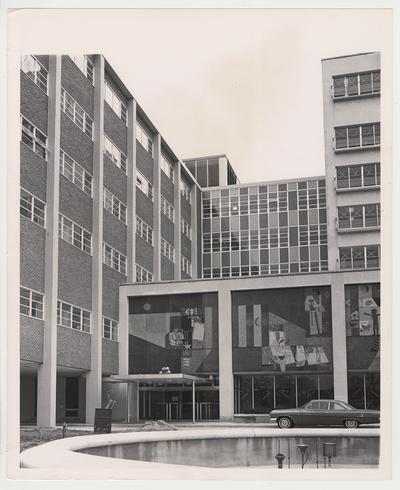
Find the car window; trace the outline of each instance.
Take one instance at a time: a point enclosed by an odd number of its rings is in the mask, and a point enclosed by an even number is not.
[[[308,405],[307,404],[305,408],[307,409],[316,410],[314,409],[319,409],[319,401],[312,401],[314,402],[310,402]]]
[[[329,406],[329,402],[325,401],[320,401],[320,409],[324,410],[328,410]]]
[[[340,404],[335,402],[331,402],[330,405],[330,410],[346,410],[346,406],[345,408],[344,406]]]

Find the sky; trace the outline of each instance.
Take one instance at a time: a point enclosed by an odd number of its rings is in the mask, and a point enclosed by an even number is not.
[[[40,53],[102,53],[106,58],[179,158],[219,154],[226,154],[242,182],[251,182],[320,175],[324,175],[323,125],[321,58],[380,50],[383,56],[391,56],[391,12],[387,9],[131,9],[95,9],[89,10],[39,9],[16,11],[9,16],[9,48],[11,52]]]

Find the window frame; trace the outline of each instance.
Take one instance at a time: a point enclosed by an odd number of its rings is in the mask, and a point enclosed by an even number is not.
[[[381,91],[381,70],[370,70],[366,71],[347,74],[340,75],[336,75],[332,76],[332,96],[333,100],[343,100],[352,98],[369,96],[380,95]],[[371,91],[366,92],[362,92],[362,88],[361,77],[366,75],[370,75]],[[335,80],[339,80],[343,78],[343,95],[335,95]],[[357,77],[357,93],[350,93],[348,88],[349,84],[349,80],[356,77]],[[374,74],[379,74],[379,83],[376,84],[380,86],[378,90],[374,90]]]
[[[140,122],[136,120],[136,139],[147,152],[153,157],[155,155],[153,154],[154,148],[152,138],[144,128]]]
[[[153,188],[153,184],[146,178],[140,170],[136,169],[136,187],[147,197],[153,202],[154,200]]]
[[[85,55],[68,55],[70,58],[79,69],[91,83],[93,86],[94,84],[94,65],[87,55],[83,54]],[[82,66],[81,62],[81,59],[83,58],[84,63]]]
[[[119,342],[119,323],[118,321],[105,316],[102,316],[102,329],[103,337],[104,339],[112,341]],[[106,333],[106,328],[109,329],[109,333],[107,337]]]
[[[127,171],[127,157],[125,153],[116,145],[106,133],[104,133],[104,143],[103,154],[113,163],[126,175]]]
[[[48,71],[40,61],[33,55],[27,54],[29,55],[21,56],[20,61],[20,68],[23,73],[30,79],[48,96]],[[22,66],[23,64],[23,59],[27,58],[31,58],[34,64],[38,64],[41,69],[37,70],[25,72]],[[39,72],[43,69],[44,74]],[[29,75],[32,74],[32,76]]]
[[[20,315],[22,315],[39,320],[43,320],[44,316],[45,298],[44,293],[28,288],[24,286],[20,285],[19,302],[19,311]],[[20,298],[24,298],[28,300],[28,304],[23,306],[28,307],[28,312],[22,312],[21,309],[22,303]],[[34,303],[41,304],[41,309],[34,308]],[[22,290],[29,292],[28,296],[22,296]],[[40,311],[40,316],[33,314],[32,315],[33,311]],[[33,299],[33,295],[41,296],[39,298]]]
[[[104,100],[108,105],[121,120],[127,125],[127,106],[123,100],[117,94],[110,84],[105,80],[105,91]],[[108,96],[109,93],[109,98]]]
[[[62,85],[61,90],[60,105],[61,109],[68,118],[85,134],[93,141],[93,120],[91,117],[70,94]]]
[[[175,247],[166,240],[165,238],[161,237],[161,248],[160,246],[161,251],[161,255],[173,263],[175,263]]]
[[[102,248],[102,254],[103,264],[115,270],[125,276],[127,276],[127,257],[116,249],[110,245],[103,241]]]
[[[90,197],[93,198],[93,176],[88,172],[75,160],[63,150],[60,147],[60,162],[59,160],[60,174],[62,175]],[[70,165],[72,167],[72,171],[66,172],[66,165]],[[77,176],[80,172],[83,175],[81,180]],[[66,163],[66,159],[71,161]]]
[[[180,192],[181,194],[188,203],[190,204],[192,203],[191,190],[188,184],[187,184],[182,180],[184,179],[180,179]]]
[[[20,215],[32,222],[40,226],[41,228],[46,229],[46,219],[47,205],[45,202],[38,198],[22,187],[20,189]],[[35,208],[38,209],[38,203],[42,204],[44,209],[40,210],[43,214],[43,216],[36,216],[35,220]],[[31,202],[29,203],[22,195],[23,192],[29,195]],[[26,216],[25,214],[21,213],[21,208],[27,211],[30,215],[30,217]],[[30,209],[27,207],[22,205],[22,201],[30,205]]]
[[[47,145],[48,139],[46,134],[44,133],[27,118],[22,114],[20,115],[21,133],[21,142],[35,153],[42,158],[47,162],[48,158],[48,149]],[[28,140],[32,141],[32,146],[23,140],[23,134]],[[33,128],[30,131],[24,124],[25,122]],[[38,152],[38,146],[42,150]],[[41,136],[43,138],[42,140],[37,136]]]
[[[161,150],[160,161],[160,167],[163,172],[169,180],[173,183],[174,183],[174,167],[169,157],[162,151]]]
[[[121,201],[108,189],[104,186],[103,195],[103,206],[105,210],[115,217],[125,225],[127,225],[127,206]]]
[[[161,193],[160,198],[160,205],[162,213],[173,223],[175,222],[175,210],[173,204],[171,204]]]
[[[145,268],[142,266],[138,264],[136,264],[136,272],[135,270],[136,276],[136,282],[140,283],[144,283],[153,282],[153,273],[149,271]]]
[[[85,309],[76,305],[71,304],[61,300],[57,298],[57,325],[66,328],[71,328],[69,329],[80,331],[84,333],[91,334],[91,311]],[[70,325],[62,323],[65,318],[68,318]],[[80,328],[75,328],[73,325],[78,323]],[[77,321],[78,311],[79,313],[79,324]],[[63,313],[68,313],[68,315],[63,315]]]
[[[59,232],[59,238],[63,240],[87,254],[91,256],[92,254],[92,233],[87,230],[69,218],[59,212],[58,228]],[[67,229],[71,231],[68,234],[66,231]],[[80,243],[80,246],[79,246],[75,243]],[[66,221],[70,222],[70,226],[67,222]]]
[[[380,122],[374,122],[370,123],[366,123],[353,125],[334,127],[334,135],[333,139],[335,152],[357,150],[372,149],[380,147],[381,133]],[[364,140],[366,140],[368,136],[363,135],[363,129],[364,131],[371,126],[372,132],[371,136],[372,140],[372,144],[363,144]],[[341,137],[341,139],[338,138],[338,131],[345,131],[345,138]],[[338,146],[338,141],[342,141],[346,139],[346,146]],[[350,144],[355,138],[358,142],[358,144]],[[350,136],[349,131],[354,131],[354,135]]]
[[[138,216],[136,216],[136,235],[140,237],[140,238],[144,240],[152,246],[153,246],[153,228],[149,225],[142,219]]]

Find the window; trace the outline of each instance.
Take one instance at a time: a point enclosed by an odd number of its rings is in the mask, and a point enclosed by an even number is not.
[[[143,267],[137,264],[136,267],[136,282],[142,283],[147,282],[152,282],[153,280],[153,274],[147,270]]]
[[[161,209],[164,215],[166,215],[173,223],[174,221],[174,207],[167,201],[165,197],[161,195]]]
[[[126,224],[126,212],[127,208],[125,204],[124,204],[106,188],[104,188],[104,192],[103,197],[104,208],[113,215],[125,224]]]
[[[41,293],[22,287],[20,287],[20,313],[31,317],[39,319],[43,319],[43,311],[44,295]]]
[[[30,148],[37,154],[47,161],[47,136],[42,132],[23,116],[21,116],[21,141]]]
[[[181,179],[180,184],[180,188],[181,194],[190,204],[191,202],[191,191],[188,185]]]
[[[62,150],[60,150],[60,173],[77,186],[83,191],[87,194],[92,197],[93,187],[93,177],[85,170],[74,160]]]
[[[356,125],[358,126],[339,127],[335,128],[335,150],[357,148],[365,148],[380,145],[380,123],[371,123],[373,124]]]
[[[357,269],[380,268],[380,249],[379,245],[368,245],[364,246],[345,247],[339,249],[339,261],[340,269]]]
[[[36,57],[30,55],[26,55],[21,57],[21,70],[42,90],[47,96],[48,78],[48,71],[44,67],[37,59]]]
[[[45,203],[28,192],[25,189],[21,188],[20,195],[20,214],[31,221],[45,228],[46,210],[46,205]]]
[[[191,227],[182,217],[181,219],[181,231],[186,237],[190,239],[192,238],[191,231]]]
[[[139,170],[136,170],[136,186],[148,197],[152,200],[153,200],[153,186]]]
[[[106,81],[105,83],[105,100],[109,106],[110,106],[120,119],[126,123],[126,117],[127,109],[125,104],[118,96]]]
[[[59,237],[83,251],[91,256],[92,236],[90,232],[84,229],[71,220],[67,218],[61,214],[59,214]]]
[[[336,178],[337,189],[346,189],[367,187],[380,185],[380,163],[367,164],[337,167],[336,169],[337,173]]]
[[[175,258],[175,254],[174,247],[163,238],[161,236],[161,254],[172,262],[174,262]]]
[[[191,263],[186,257],[182,256],[181,256],[181,270],[191,277],[192,273],[192,267]]]
[[[168,157],[163,153],[161,153],[161,160],[160,165],[161,163],[161,169],[169,179],[173,182],[174,182],[174,171],[173,166]]]
[[[359,205],[338,207],[338,230],[349,229],[355,229],[375,227],[380,226],[380,204],[369,204],[367,205]]]
[[[126,174],[126,155],[112,142],[108,136],[104,135],[104,152],[107,157],[119,168]]]
[[[91,60],[85,55],[78,55],[74,56],[69,56],[72,60],[93,85],[94,79],[93,73],[94,71],[94,66]]]
[[[148,242],[151,245],[153,245],[153,231],[151,227],[138,217],[136,219],[136,234],[141,238]]]
[[[103,317],[103,338],[114,341],[118,341],[118,330],[119,326],[117,321],[106,317]]]
[[[84,332],[90,333],[91,315],[90,311],[81,308],[58,300],[57,303],[57,324],[64,327],[70,328]]]
[[[152,139],[143,128],[139,123],[137,123],[136,128],[136,138],[146,150],[151,155],[153,155],[153,148]]]
[[[341,98],[380,93],[380,71],[371,71],[369,72],[347,75],[333,77],[333,98],[337,99]]]
[[[118,251],[105,243],[103,243],[103,263],[124,275],[126,275],[126,257]]]
[[[91,118],[75,100],[71,96],[64,88],[61,88],[61,109],[80,129],[92,139],[93,139],[93,122]]]

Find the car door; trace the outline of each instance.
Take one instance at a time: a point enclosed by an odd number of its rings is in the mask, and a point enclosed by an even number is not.
[[[343,424],[343,420],[349,415],[347,408],[339,402],[331,401],[329,404],[328,419],[327,424],[330,425],[341,425]]]
[[[320,425],[322,422],[322,415],[320,405],[320,401],[317,400],[309,402],[307,405],[305,405],[301,415],[302,422],[301,425],[309,426]]]

